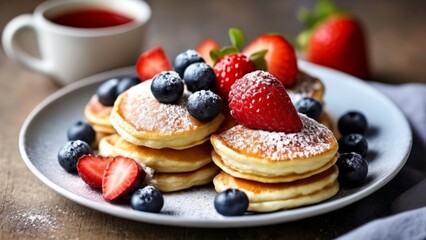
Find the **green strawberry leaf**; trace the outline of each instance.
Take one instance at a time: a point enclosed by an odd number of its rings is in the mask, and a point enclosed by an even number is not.
[[[236,47],[232,46],[226,46],[221,49],[220,50],[222,54],[222,56],[229,55],[229,54],[238,53],[240,52]]]
[[[228,31],[229,36],[232,46],[234,46],[238,51],[238,52],[242,51],[245,41],[245,37],[242,31],[236,28],[230,28]]]
[[[221,50],[217,49],[214,49],[210,51],[210,56],[213,62],[216,63],[218,59],[219,59],[223,56]]]
[[[267,63],[265,59],[265,56],[267,52],[267,50],[262,50],[257,52],[256,52],[250,55],[249,58],[250,60],[254,62],[257,68],[257,69],[266,71],[267,69]]]

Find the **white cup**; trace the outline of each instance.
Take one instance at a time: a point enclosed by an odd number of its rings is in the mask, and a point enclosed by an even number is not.
[[[135,64],[142,49],[146,26],[151,16],[151,7],[143,0],[70,0],[66,1],[52,0],[41,3],[35,10],[34,13],[17,16],[8,23],[3,32],[2,42],[5,53],[11,58],[34,70],[44,73],[54,78],[61,85],[65,85],[79,79],[107,70]],[[83,9],[105,9],[134,20],[127,23],[115,26],[96,28],[85,28],[71,27],[55,23],[51,21],[53,17],[72,11],[80,10]],[[41,58],[33,56],[22,49],[17,38],[18,33],[24,29],[29,29],[35,32]]]

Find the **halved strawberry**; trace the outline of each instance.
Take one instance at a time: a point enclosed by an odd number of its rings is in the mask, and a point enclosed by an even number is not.
[[[232,117],[238,122],[248,128],[255,129],[259,129],[269,131],[282,131],[288,133],[298,132],[302,129],[303,125],[299,116],[295,108],[282,83],[271,74],[265,71],[257,70],[246,75],[235,82],[232,86],[229,95],[229,105]]]
[[[214,62],[212,59],[210,55],[210,52],[215,49],[219,49],[220,47],[218,42],[212,38],[209,38],[204,40],[194,49],[200,54],[205,61],[205,62],[211,66],[215,65],[214,64]]]
[[[161,47],[155,47],[141,54],[138,59],[136,65],[136,72],[140,80],[142,81],[150,79],[157,74],[163,71],[167,71],[172,70],[172,66],[169,59],[164,51]]]
[[[298,72],[297,59],[294,48],[292,46],[283,36],[275,34],[265,34],[261,35],[255,39],[243,50],[243,54],[249,56],[253,54],[262,50],[267,50],[265,57],[267,65],[267,71],[273,75],[284,84],[285,87],[292,87],[296,83]]]
[[[98,189],[102,189],[102,178],[105,170],[108,164],[112,159],[112,157],[107,157],[87,155],[82,155],[84,156],[80,157],[77,163],[77,170],[79,175],[85,183],[94,188]]]
[[[144,177],[145,173],[141,167],[134,159],[121,156],[116,156],[107,166],[104,173],[103,177],[102,186],[102,193],[105,200],[112,201],[124,196],[133,190],[140,185]]]

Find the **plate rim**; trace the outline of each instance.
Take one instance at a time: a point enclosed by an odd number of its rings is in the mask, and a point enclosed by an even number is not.
[[[106,207],[105,205],[78,195],[59,186],[44,175],[33,163],[30,158],[25,147],[25,135],[31,123],[38,114],[47,106],[63,96],[77,89],[91,85],[103,81],[105,76],[116,76],[133,72],[134,67],[131,66],[102,72],[77,81],[59,89],[48,96],[35,106],[25,119],[20,130],[18,142],[20,154],[24,162],[33,174],[46,185],[60,195],[78,204],[103,213],[117,217],[142,222],[163,225],[186,227],[220,228],[260,226],[293,221],[315,216],[342,208],[362,199],[373,193],[385,185],[394,178],[404,165],[411,151],[412,143],[412,135],[407,118],[396,104],[384,94],[362,80],[336,70],[299,60],[298,62],[300,69],[309,72],[310,68],[328,72],[369,88],[386,101],[392,107],[394,111],[401,119],[401,126],[406,130],[407,136],[409,141],[403,157],[395,170],[383,180],[355,195],[353,194],[334,200],[294,209],[269,213],[248,215],[237,217],[225,217],[217,219],[199,219],[179,216],[179,217],[162,214],[150,213],[135,211],[113,205]]]

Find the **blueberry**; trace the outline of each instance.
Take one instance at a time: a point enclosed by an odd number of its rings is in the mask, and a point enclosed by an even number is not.
[[[176,72],[172,71],[164,71],[156,75],[155,75],[151,83],[151,91],[154,96],[159,102],[164,103],[174,103],[178,101],[182,95],[184,90],[184,85],[182,80]]]
[[[214,205],[217,212],[222,215],[227,216],[240,216],[244,214],[247,210],[249,205],[249,200],[246,194],[242,190],[231,188],[217,194],[214,199]]]
[[[339,169],[339,174],[338,179],[340,184],[345,187],[356,187],[362,184],[365,180],[368,173],[368,165],[364,158],[360,154],[354,153],[342,153],[339,157],[336,163]]]
[[[340,138],[338,142],[339,144],[339,153],[346,153],[355,152],[365,157],[368,151],[368,143],[366,139],[363,135],[356,133],[350,133],[352,134],[345,135]]]
[[[114,78],[106,81],[99,86],[96,93],[98,97],[99,102],[105,106],[113,106],[114,103],[118,95],[117,91],[117,87],[120,79]]]
[[[92,126],[87,122],[82,120],[79,120],[68,128],[67,135],[68,140],[81,140],[89,144],[90,145],[94,143],[96,137],[96,133]]]
[[[200,62],[204,62],[204,60],[199,53],[194,50],[190,49],[186,51],[181,53],[176,56],[173,62],[173,66],[174,70],[178,73],[181,78],[183,78],[185,69],[190,65],[193,63]]]
[[[138,84],[141,83],[140,79],[136,76],[128,76],[121,78],[117,86],[116,92],[117,90],[117,95],[119,95],[129,89],[129,88]]]
[[[68,172],[72,173],[77,171],[76,166],[78,160],[81,156],[89,154],[93,154],[93,150],[91,148],[86,142],[79,140],[72,140],[74,141],[69,141],[59,150],[58,157],[58,161],[61,167]]]
[[[205,122],[212,120],[221,112],[222,106],[222,101],[220,97],[216,94],[209,90],[202,90],[194,93],[189,96],[186,107],[188,111],[192,116],[200,121]]]
[[[315,120],[318,120],[322,112],[322,107],[321,103],[312,98],[306,97],[304,98],[303,98],[296,103],[295,106],[298,112],[302,113]]]
[[[143,188],[136,190],[132,195],[130,200],[131,202],[131,207],[136,210],[147,212],[158,213],[162,208],[164,203],[164,199],[162,194],[159,190],[152,186],[147,186]]]
[[[341,134],[344,135],[351,133],[355,133],[364,134],[368,126],[368,123],[366,118],[361,112],[355,111],[349,111],[341,116],[338,121],[338,128]]]
[[[214,71],[212,67],[211,67],[207,64],[203,62],[198,62],[192,64],[188,66],[184,72],[184,80],[187,86],[189,91],[194,92],[201,90],[207,90],[211,89],[212,86],[216,80],[216,76]]]

